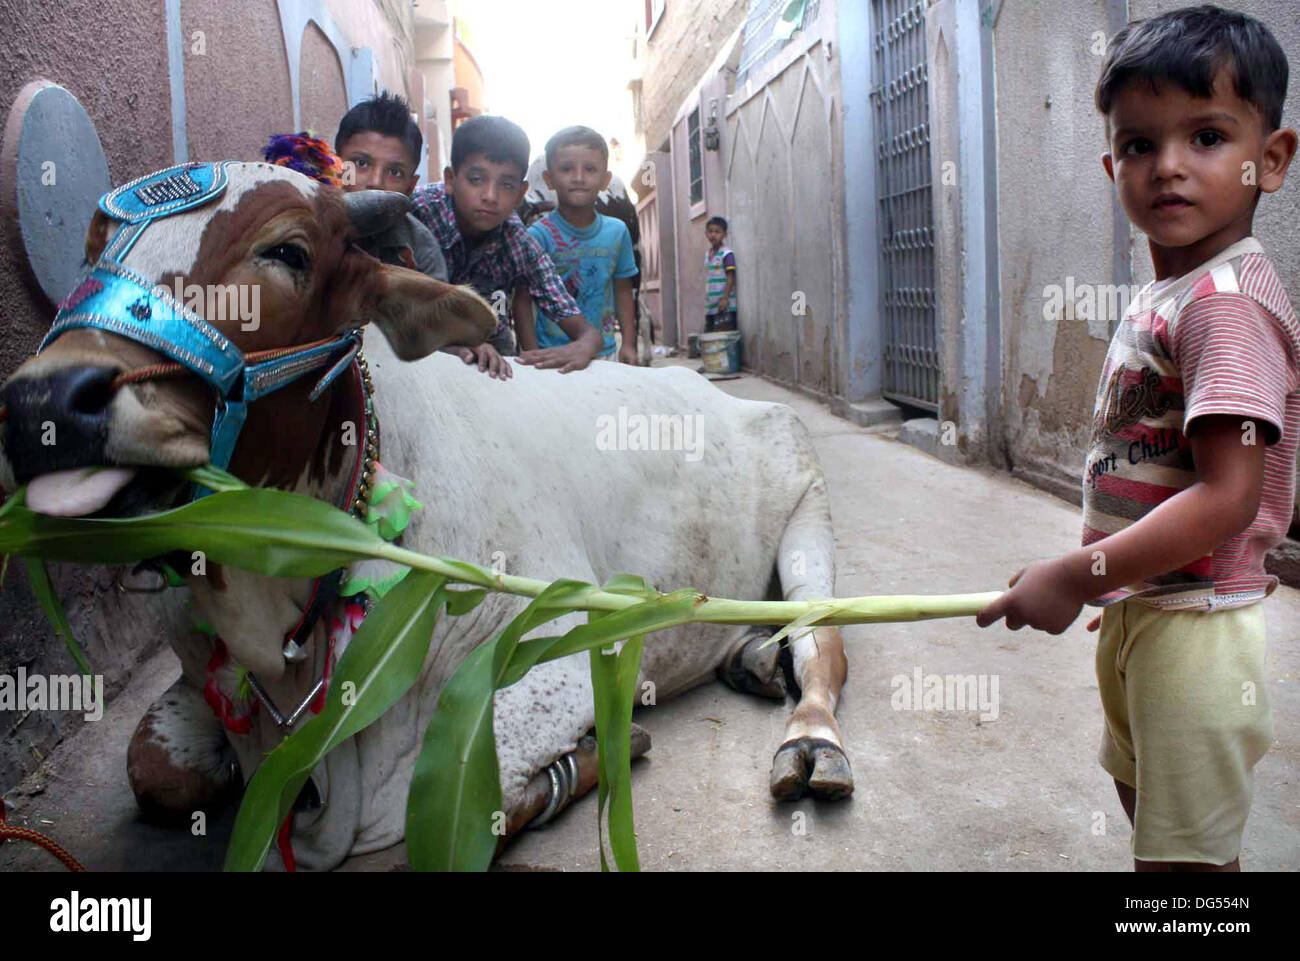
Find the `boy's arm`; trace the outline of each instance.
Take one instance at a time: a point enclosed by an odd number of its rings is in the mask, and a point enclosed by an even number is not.
[[[734,254],[730,254],[724,259],[725,275],[725,284],[717,312],[724,312],[729,304],[736,280],[736,270]]]
[[[520,353],[520,362],[544,369],[558,369],[563,373],[584,369],[597,356],[604,345],[603,338],[595,327],[586,320],[576,302],[565,288],[551,260],[533,236],[526,236],[527,273],[523,279],[527,284],[529,292],[549,317],[555,318],[557,323],[571,339],[571,343],[562,347],[547,348]]]
[[[533,350],[520,356],[520,362],[542,369],[559,369],[560,373],[567,373],[586,368],[604,347],[604,340],[600,333],[580,312],[560,319],[556,322],[570,338],[571,343],[564,346]]]
[[[1178,568],[1212,553],[1216,548],[1248,527],[1258,513],[1264,472],[1265,444],[1245,442],[1247,437],[1263,436],[1269,426],[1238,415],[1212,415],[1199,418],[1190,427],[1188,437],[1196,469],[1196,482],[1123,530],[1052,560],[1036,562],[1020,571],[1010,582],[1011,589],[977,615],[977,624],[983,628],[1005,616],[1008,628],[1016,630],[1025,625],[1059,635],[1074,621],[1084,603],[1108,592]],[[1255,431],[1245,431],[1246,424],[1255,424]]]
[[[613,280],[616,312],[620,326],[622,342],[619,353],[619,360],[623,363],[634,365],[638,363],[635,306],[631,278],[616,278]]]
[[[517,340],[520,352],[536,350],[538,346],[536,336],[535,306],[525,283],[518,283],[515,288],[512,303],[511,312],[514,319]]]

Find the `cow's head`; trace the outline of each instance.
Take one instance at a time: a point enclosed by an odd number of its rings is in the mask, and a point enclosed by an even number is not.
[[[149,281],[172,290],[216,292],[199,298],[194,310],[245,353],[312,342],[373,320],[402,359],[420,358],[446,344],[478,344],[489,335],[496,321],[490,307],[469,289],[451,286],[410,270],[382,263],[359,249],[352,241],[406,215],[406,197],[376,192],[344,193],[281,167],[254,163],[226,165],[229,183],[219,200],[154,221],[122,259],[123,265]],[[171,469],[207,464],[216,398],[212,389],[195,377],[143,381],[112,389],[117,375],[167,360],[137,341],[98,329],[73,329],[19,367],[0,390],[8,418],[0,429],[0,486],[29,483],[29,504],[54,513],[124,515],[171,505],[184,487]],[[292,487],[329,470],[326,430],[338,402],[328,394],[313,404],[306,397],[317,377],[307,377],[253,403],[229,469],[252,484]],[[87,232],[86,261],[95,264],[122,224],[97,210]],[[256,304],[256,317],[227,308],[214,317],[205,309],[218,301],[230,308],[232,286],[246,308]],[[88,474],[86,467],[115,468]]]

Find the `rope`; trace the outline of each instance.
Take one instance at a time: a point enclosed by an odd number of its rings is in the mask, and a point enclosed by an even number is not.
[[[6,821],[3,798],[0,798],[0,843],[9,840],[21,840],[30,842],[44,849],[62,863],[71,872],[86,872],[85,867],[74,857],[61,846],[46,836],[29,828],[8,826]]]

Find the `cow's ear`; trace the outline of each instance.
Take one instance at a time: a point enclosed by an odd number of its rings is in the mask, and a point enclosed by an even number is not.
[[[378,325],[399,359],[410,360],[422,358],[447,345],[475,346],[484,342],[496,328],[496,315],[489,305],[472,287],[447,284],[414,270],[388,265],[378,267],[377,283],[371,288],[374,292],[362,306],[363,318]]]
[[[85,249],[85,258],[87,263],[96,264],[108,243],[110,228],[115,222],[100,209],[96,208],[87,231]]]

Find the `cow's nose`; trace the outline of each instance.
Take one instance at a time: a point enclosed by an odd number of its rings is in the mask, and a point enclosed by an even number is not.
[[[4,449],[18,480],[24,482],[49,471],[103,464],[110,416],[109,409],[114,393],[112,384],[117,372],[113,368],[94,366],[75,366],[31,377],[17,377],[0,391],[0,401],[7,409]]]

